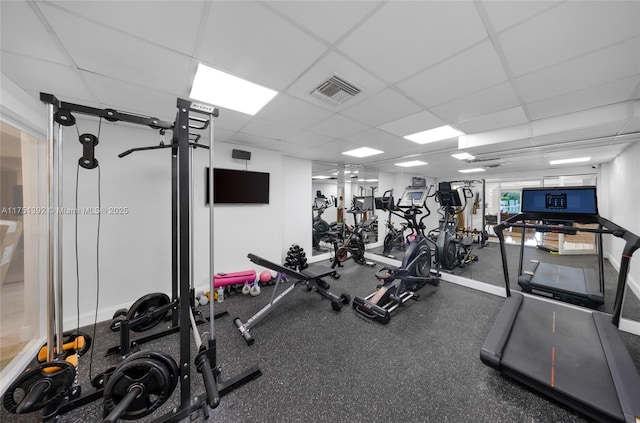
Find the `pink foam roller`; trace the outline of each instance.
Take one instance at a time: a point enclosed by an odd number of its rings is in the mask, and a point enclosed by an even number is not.
[[[243,271],[228,273],[219,273],[214,275],[214,288],[230,285],[237,284],[242,284],[246,282],[251,283],[255,282],[256,278],[256,270],[247,270]]]

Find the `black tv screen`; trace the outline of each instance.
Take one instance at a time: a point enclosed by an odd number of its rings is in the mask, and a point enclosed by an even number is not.
[[[257,172],[227,169],[214,168],[214,203],[221,204],[230,204],[234,203],[239,204],[269,204],[269,186],[270,174],[263,172]],[[207,168],[207,188],[209,186],[208,170]]]

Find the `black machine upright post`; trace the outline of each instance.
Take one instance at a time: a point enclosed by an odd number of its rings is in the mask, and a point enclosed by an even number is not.
[[[179,287],[179,267],[178,263],[179,256],[178,235],[179,234],[178,227],[178,215],[179,211],[178,200],[178,149],[174,147],[171,150],[171,167],[172,207],[172,291],[172,301],[175,301],[180,296]],[[175,327],[179,325],[179,314],[175,308],[172,312],[172,326]]]
[[[188,312],[190,308],[190,268],[189,264],[190,260],[190,195],[189,176],[190,172],[189,149],[189,114],[190,102],[183,99],[178,99],[177,104],[178,109],[173,134],[173,145],[177,144],[178,158],[178,204],[179,208],[178,217],[178,242],[173,243],[178,245],[179,258],[178,262],[180,302],[180,328],[189,328],[191,323]],[[183,329],[180,333],[180,366],[181,402],[183,407],[191,402],[190,358],[190,331]]]

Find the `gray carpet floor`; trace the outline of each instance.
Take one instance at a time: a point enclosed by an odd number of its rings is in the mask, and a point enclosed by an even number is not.
[[[211,412],[207,420],[199,411],[183,421],[238,422],[583,422],[590,420],[563,406],[538,394],[482,364],[479,358],[480,349],[503,302],[502,298],[442,281],[439,287],[427,286],[421,290],[419,299],[405,304],[385,326],[360,317],[349,305],[338,312],[332,310],[330,302],[316,293],[300,288],[251,331],[256,341],[248,347],[233,324],[233,318],[238,317],[245,321],[269,301],[273,287],[265,287],[258,297],[238,295],[225,298],[224,302],[216,305],[216,311],[227,311],[230,315],[216,320],[218,364],[222,366],[222,376],[231,377],[252,366],[259,366],[262,376],[222,398],[220,406]],[[81,358],[77,383],[89,390],[89,365],[92,375],[118,363],[119,357],[104,357],[105,350],[118,343],[118,334],[109,330],[107,321],[95,327],[93,358],[89,352]],[[347,261],[339,271],[342,276],[339,280],[327,279],[334,293],[364,296],[376,289],[375,269]],[[462,271],[472,273],[474,278],[503,285],[500,265],[483,275],[485,268],[494,266],[497,244],[478,250],[480,260]],[[86,422],[101,421],[103,401],[99,400],[60,416],[58,422]],[[176,334],[143,345],[141,349],[166,351],[175,358],[179,358],[179,342]],[[139,421],[152,421],[179,407],[179,386],[170,398],[159,410]],[[1,422],[32,422],[42,419],[38,412],[27,415],[10,415],[3,409],[0,413]],[[623,334],[623,339],[640,368],[640,337]],[[202,380],[192,367],[192,394],[201,396],[204,392]],[[91,335],[93,327],[81,329]],[[206,317],[209,309],[200,307]],[[204,333],[206,324],[198,328]]]

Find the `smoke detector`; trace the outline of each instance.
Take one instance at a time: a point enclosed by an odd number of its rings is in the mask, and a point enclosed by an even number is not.
[[[338,105],[342,104],[356,95],[361,92],[360,88],[339,75],[334,73],[333,75],[323,82],[318,85],[311,93],[312,96],[332,105]]]

